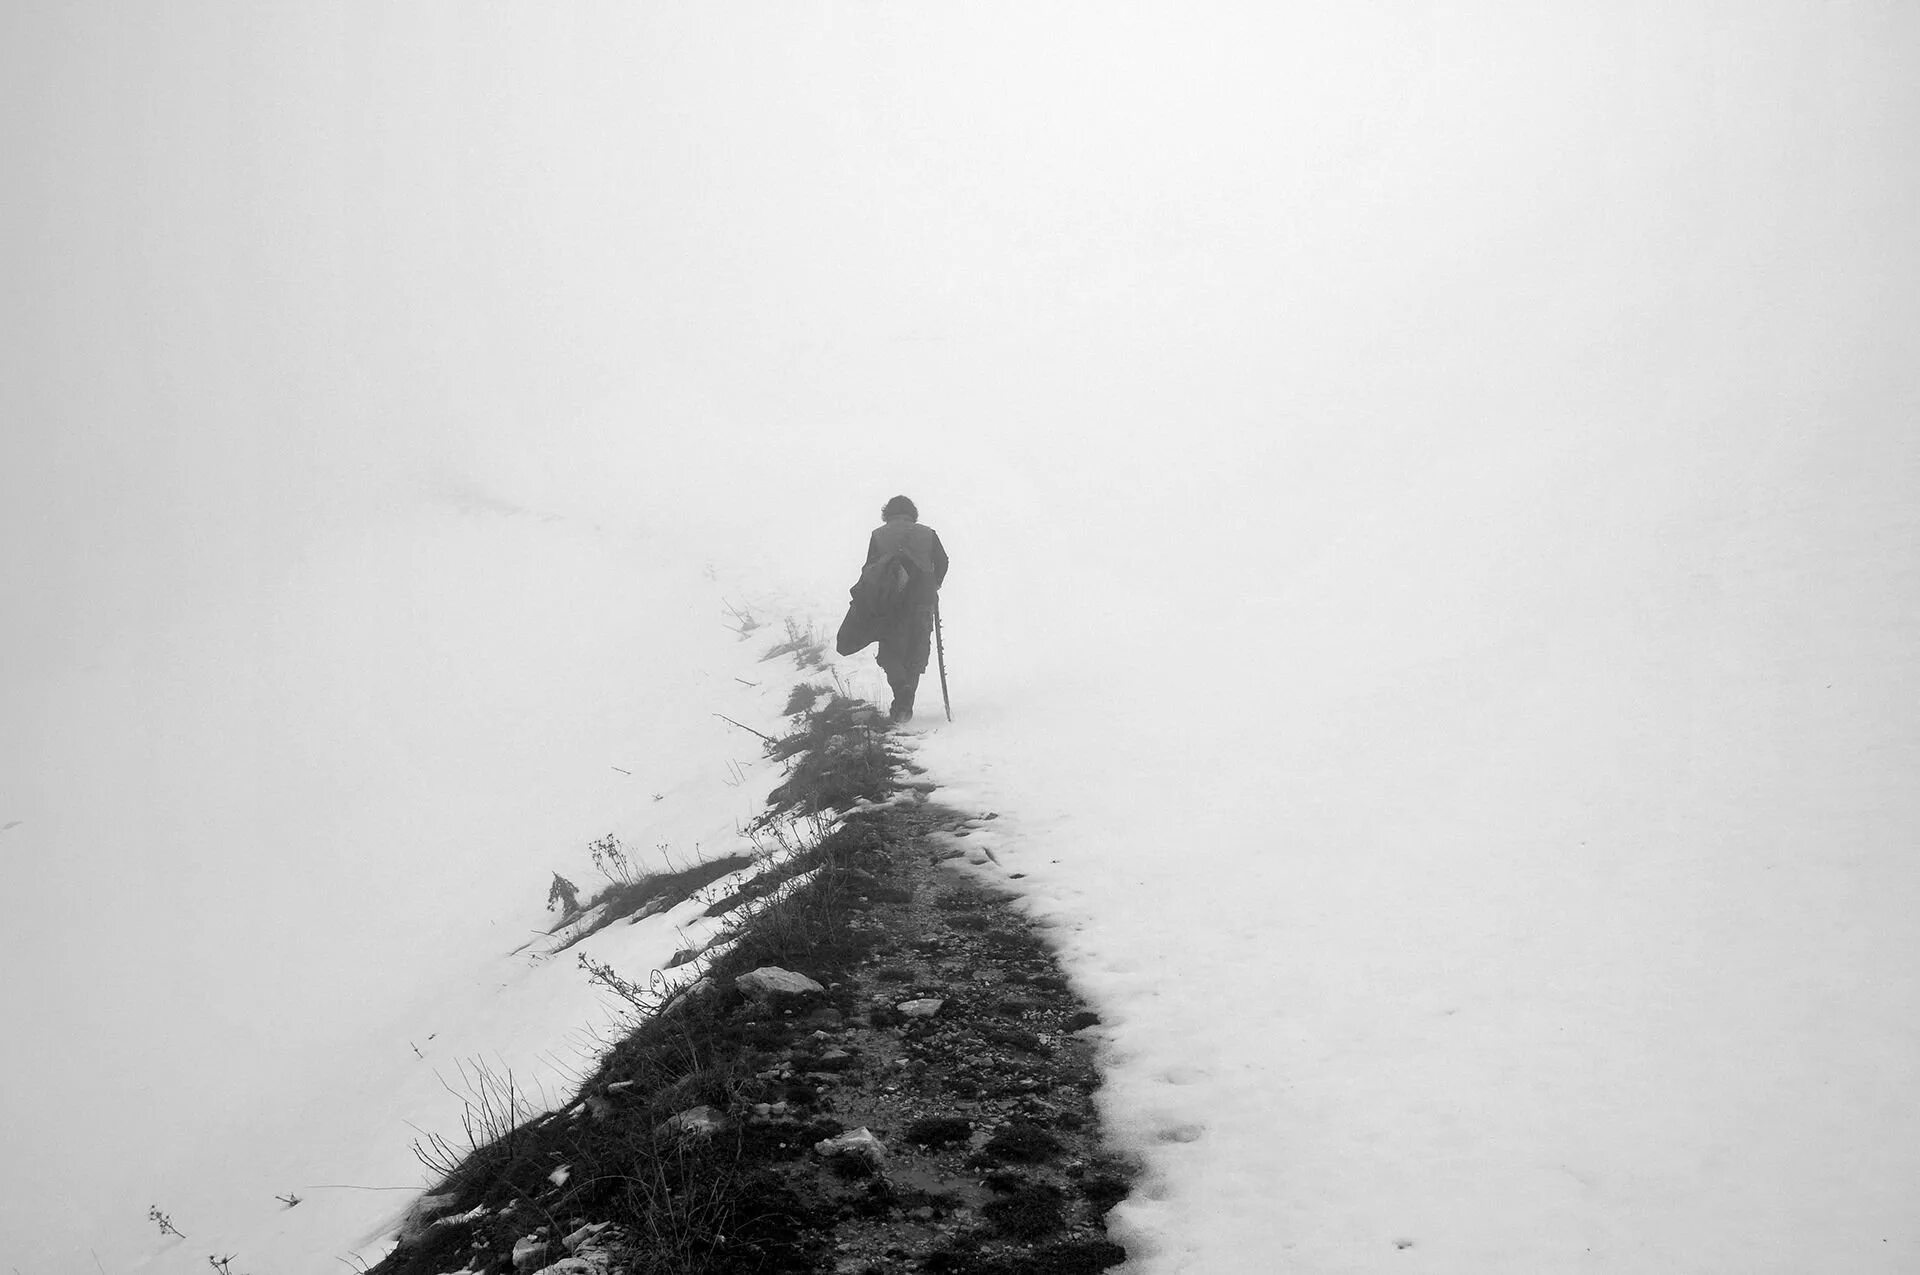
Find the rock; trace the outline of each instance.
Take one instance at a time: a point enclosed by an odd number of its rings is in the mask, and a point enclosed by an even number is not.
[[[711,1106],[703,1104],[680,1112],[662,1122],[660,1128],[665,1132],[704,1137],[718,1132],[725,1127],[725,1118]]]
[[[424,1195],[418,1199],[408,1211],[401,1222],[398,1235],[399,1243],[403,1246],[412,1242],[425,1233],[435,1218],[452,1210],[458,1202],[457,1195],[450,1193]]]
[[[571,1169],[569,1165],[562,1165],[553,1170],[548,1176],[548,1180],[556,1187],[564,1186],[570,1177]]]
[[[736,987],[750,995],[763,996],[778,994],[792,995],[823,994],[826,989],[816,981],[804,975],[773,966],[764,966],[739,976],[735,980]]]
[[[585,1244],[594,1239],[611,1226],[609,1221],[585,1224],[562,1239],[562,1245],[568,1252],[576,1252]]]
[[[894,1007],[902,1014],[911,1017],[930,1017],[939,1013],[945,1002],[940,998],[920,998],[899,1003]]]
[[[877,1168],[884,1163],[886,1152],[884,1145],[868,1128],[863,1126],[850,1131],[815,1143],[814,1150],[823,1157],[852,1156],[866,1160]]]
[[[687,1003],[710,992],[714,986],[712,979],[704,975],[671,992],[661,1008],[661,1013],[680,1009]]]
[[[549,1250],[548,1242],[537,1235],[527,1235],[516,1242],[512,1250],[512,1260],[515,1271],[531,1271],[545,1265]]]
[[[533,1273],[533,1275],[602,1275],[608,1268],[605,1260],[597,1262],[581,1256],[572,1256],[564,1258]],[[595,1249],[595,1256],[603,1256]]]

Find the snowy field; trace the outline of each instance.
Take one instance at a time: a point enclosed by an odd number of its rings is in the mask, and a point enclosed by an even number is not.
[[[0,303],[15,361],[0,386],[0,895],[10,903],[0,995],[0,1264],[26,1275],[196,1271],[232,1252],[236,1275],[318,1275],[367,1256],[424,1176],[408,1144],[458,1127],[458,1067],[481,1058],[557,1099],[610,1009],[573,964],[527,953],[553,870],[589,885],[588,842],[611,831],[646,853],[724,854],[773,779],[738,720],[768,730],[794,676],[727,631],[728,603],[831,626],[881,501],[907,492],[954,555],[944,608],[957,721],[922,721],[921,757],[957,802],[1000,811],[995,847],[1107,1019],[1110,1118],[1148,1173],[1113,1219],[1139,1273],[1907,1272],[1920,1268],[1920,712],[1920,21],[1906,5],[1764,3],[1433,10],[1407,5],[699,9],[72,7],[5,18],[0,129],[27,197],[0,203]],[[596,935],[593,955],[641,977],[681,944],[677,915]]]

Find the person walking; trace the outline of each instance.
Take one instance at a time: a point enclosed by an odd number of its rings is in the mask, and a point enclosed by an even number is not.
[[[867,569],[892,560],[904,569],[905,587],[878,629],[877,662],[887,676],[893,697],[889,717],[897,723],[912,719],[917,686],[929,662],[937,593],[947,573],[950,561],[936,531],[918,521],[918,509],[910,498],[898,494],[882,507],[883,524],[871,533],[866,560]]]

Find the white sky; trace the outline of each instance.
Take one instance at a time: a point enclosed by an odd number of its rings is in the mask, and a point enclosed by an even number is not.
[[[9,1235],[106,1158],[140,1162],[203,1122],[190,1077],[249,1090],[326,1025],[261,1007],[347,942],[430,965],[442,936],[426,883],[481,837],[504,864],[516,837],[566,840],[595,820],[516,805],[501,783],[539,764],[632,631],[590,605],[625,555],[713,559],[830,602],[880,499],[910,491],[956,551],[956,641],[1010,687],[1103,686],[1077,649],[1131,650],[1150,681],[1165,632],[1223,656],[1178,701],[1229,714],[1250,678],[1270,698],[1285,672],[1235,662],[1246,630],[1217,618],[1224,578],[1284,641],[1285,664],[1351,696],[1396,690],[1406,669],[1535,637],[1556,625],[1669,625],[1708,635],[1803,627],[1780,580],[1825,588],[1826,623],[1785,647],[1880,669],[1850,705],[1891,703],[1912,686],[1914,432],[1920,271],[1920,33],[1909,5],[1226,5],[574,7],[17,5],[0,17],[0,139],[11,171],[0,207],[0,598],[0,816],[6,928],[5,1136]],[[530,509],[610,537],[555,558],[518,537],[453,535],[433,521],[445,509]],[[1674,562],[1731,553],[1772,584],[1760,595]],[[589,744],[527,785],[591,805],[563,776]],[[407,847],[420,851],[384,894],[364,884]],[[1775,647],[1735,645],[1764,685]]]

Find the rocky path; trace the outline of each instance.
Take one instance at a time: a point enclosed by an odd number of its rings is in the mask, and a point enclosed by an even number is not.
[[[445,1174],[377,1275],[438,1275],[459,1271],[592,1275],[713,1272],[814,1272],[854,1275],[923,1271],[962,1275],[1072,1275],[1109,1269],[1127,1255],[1105,1235],[1103,1215],[1129,1191],[1130,1168],[1103,1145],[1095,1102],[1097,1019],[1077,997],[1042,936],[990,877],[990,856],[967,851],[968,837],[996,816],[941,806],[930,783],[909,777],[910,759],[866,710],[841,700],[810,716],[785,755],[794,759],[780,798],[805,810],[818,793],[859,794],[860,805],[802,858],[767,867],[768,886],[743,888],[715,908],[738,908],[739,921],[706,958],[707,970],[614,1047],[568,1106],[503,1134]]]

